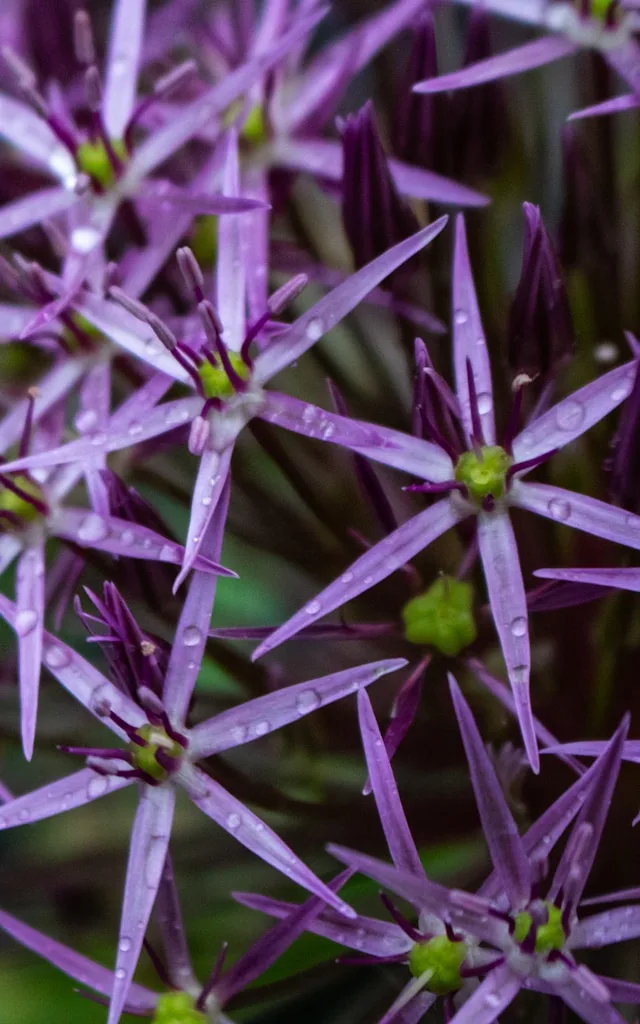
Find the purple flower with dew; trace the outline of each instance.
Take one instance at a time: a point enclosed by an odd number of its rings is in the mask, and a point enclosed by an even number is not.
[[[453,277],[453,354],[456,396],[432,368],[423,344],[416,343],[420,386],[415,404],[421,412],[413,417],[428,440],[406,436],[404,451],[379,449],[374,458],[425,480],[411,489],[447,495],[399,527],[363,555],[337,579],[257,647],[253,657],[261,656],[315,621],[387,577],[448,530],[473,514],[476,518],[478,544],[490,602],[516,704],[525,747],[534,771],[539,765],[529,694],[530,658],[526,598],[509,509],[512,505],[636,549],[640,546],[640,537],[635,534],[640,518],[595,499],[553,486],[525,482],[522,477],[589,429],[625,399],[632,389],[636,365],[632,362],[611,371],[539,415],[518,432],[523,381],[516,381],[513,404],[502,444],[497,445],[490,366],[468,255],[464,219],[457,217]]]
[[[548,745],[542,752],[546,754],[553,754],[560,757],[577,757],[598,758],[606,747],[605,741],[595,740],[582,740],[564,744],[556,743]],[[623,746],[622,759],[640,765],[640,741],[634,740],[627,740]],[[633,820],[633,826],[640,824],[640,811]]]
[[[640,932],[640,907],[627,906],[579,920],[577,911],[598,848],[618,774],[628,726],[625,719],[594,765],[550,809],[524,836],[520,836],[473,717],[452,676],[450,684],[482,825],[494,865],[494,873],[475,895],[445,888],[420,877],[415,871],[388,866],[376,859],[339,847],[329,847],[334,855],[445,922],[464,942],[475,941],[483,951],[494,954],[478,987],[451,1020],[459,1024],[492,1024],[523,987],[558,998],[589,1024],[624,1021],[610,1001],[639,1002],[640,986],[599,976],[573,958],[574,950],[597,948],[636,937]],[[549,851],[575,816],[574,824],[557,867],[543,897]],[[400,842],[403,834],[394,823],[394,843]]]
[[[75,47],[79,64],[83,67],[87,106],[91,116],[88,135],[76,126],[60,95],[63,113],[52,107],[38,90],[34,73],[16,54],[5,50],[5,56],[25,103],[6,95],[0,96],[1,132],[10,144],[57,179],[60,185],[25,196],[0,210],[0,237],[6,237],[64,212],[69,216],[69,242],[63,270],[64,294],[31,325],[34,330],[64,307],[90,273],[101,271],[102,248],[118,208],[123,203],[139,227],[134,201],[143,199],[159,208],[206,213],[221,213],[254,208],[255,201],[199,193],[159,180],[147,180],[150,174],[189,141],[205,123],[215,122],[265,72],[271,68],[324,16],[323,8],[298,20],[270,51],[255,57],[180,111],[180,115],[147,136],[141,144],[136,143],[140,120],[151,104],[171,93],[194,69],[190,60],[157,82],[153,93],[136,103],[136,89],[146,9],[146,0],[118,0],[114,3],[103,93],[89,18],[83,9],[75,16]]]
[[[468,66],[461,70],[424,81],[414,87],[417,93],[430,94],[481,85],[549,64],[566,56],[588,49],[598,51],[607,63],[637,93],[640,88],[640,47],[634,35],[640,25],[640,13],[634,4],[618,0],[561,0],[541,3],[537,0],[452,0],[473,9],[477,8],[550,33],[516,48]]]
[[[325,906],[324,900],[313,897],[268,930],[228,969],[224,970],[226,943],[220,950],[210,975],[202,986],[196,979],[189,954],[179,899],[169,854],[167,854],[159,883],[155,912],[164,950],[164,959],[160,958],[149,944],[144,944],[161,979],[170,991],[161,993],[131,982],[122,1011],[137,1017],[152,1018],[155,1024],[231,1024],[231,1019],[222,1011],[231,1000],[265,972],[296,940]],[[76,981],[97,993],[96,1000],[107,1004],[117,980],[117,974],[0,910],[0,928],[23,946],[33,951]]]
[[[100,482],[87,473],[91,508],[67,506],[64,501],[82,475],[82,466],[77,464],[58,471],[45,470],[17,473],[0,471],[0,573],[4,573],[17,558],[15,615],[12,623],[18,639],[22,745],[27,760],[32,758],[36,726],[45,606],[45,548],[48,537],[56,537],[79,548],[102,551],[115,556],[180,564],[184,554],[184,548],[148,527],[111,514],[108,505],[104,504]],[[35,396],[31,394],[19,452],[27,455],[32,439],[32,415]],[[228,576],[236,574],[205,557],[200,557],[195,564],[198,570]],[[33,436],[33,444],[45,447],[53,440],[43,421]]]
[[[8,470],[57,465],[71,461],[86,461],[155,437],[191,421],[190,450],[201,458],[194,491],[183,567],[174,587],[178,588],[198,553],[225,484],[236,438],[254,415],[299,433],[347,446],[375,458],[384,446],[396,450],[404,440],[399,433],[331,414],[285,395],[265,390],[265,385],[284,368],[292,364],[352,310],[380,282],[439,235],[447,221],[442,217],[362,268],[318,302],[290,326],[269,337],[264,330],[306,283],[306,277],[295,277],[272,296],[258,321],[246,325],[246,265],[250,258],[234,218],[225,218],[220,230],[214,304],[205,297],[203,275],[191,251],[184,247],[178,254],[178,263],[197,307],[200,331],[188,341],[180,341],[155,314],[117,289],[118,305],[87,294],[74,302],[74,309],[114,342],[153,365],[159,349],[171,357],[171,376],[193,387],[194,397],[163,403],[125,428],[111,421],[106,429],[60,448],[9,463]],[[236,195],[239,178],[237,137],[232,131],[227,138],[224,193]]]
[[[56,679],[127,746],[115,748],[66,747],[61,749],[86,758],[86,768],[8,803],[1,809],[0,828],[18,827],[78,807],[135,782],[139,785],[140,798],[133,827],[125,885],[115,977],[108,1024],[116,1024],[124,1007],[167,854],[177,788],[183,788],[194,804],[249,850],[349,917],[354,912],[310,871],[266,824],[198,767],[196,762],[266,735],[372,683],[376,679],[407,664],[403,659],[390,659],[347,670],[275,691],[215,716],[190,729],[184,724],[204,650],[215,592],[215,578],[196,572],[191,582],[163,679],[153,642],[140,633],[114,587],[108,587],[102,600],[94,597],[98,618],[82,613],[83,621],[106,627],[108,633],[95,638],[102,646],[114,641],[122,646],[111,681],[65,644],[44,631],[44,662]],[[228,498],[228,487],[205,541],[205,552],[219,553]],[[1,597],[0,613],[15,628],[17,613],[16,605]]]
[[[359,717],[368,770],[382,825],[393,862],[393,867],[366,855],[334,846],[332,850],[354,870],[362,871],[413,905],[419,917],[415,927],[387,897],[382,898],[395,923],[362,916],[344,926],[340,917],[327,908],[307,926],[310,930],[356,950],[358,963],[408,963],[413,976],[378,1024],[409,1023],[419,1021],[439,995],[444,998],[446,1019],[450,1020],[459,1001],[470,997],[478,980],[501,966],[501,953],[492,947],[494,926],[500,931],[506,888],[500,868],[502,863],[496,856],[496,869],[480,889],[476,899],[495,903],[496,916],[480,928],[472,916],[467,919],[448,889],[427,880],[401,804],[388,756],[369,699],[359,694]],[[531,863],[547,857],[585,801],[598,778],[595,766],[559,798],[519,841]],[[482,774],[480,781],[500,803],[500,817],[492,819],[492,831],[507,842],[500,829],[509,812],[489,757],[467,709],[468,718],[474,732],[470,762],[482,752]],[[282,918],[291,913],[295,905],[252,894],[233,894],[248,907]],[[479,806],[486,806],[489,796],[478,796]],[[512,834],[516,827],[511,821],[508,834]]]

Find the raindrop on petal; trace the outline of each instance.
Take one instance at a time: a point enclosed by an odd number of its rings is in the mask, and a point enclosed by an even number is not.
[[[322,320],[318,317],[312,317],[309,321],[306,330],[306,334],[308,339],[314,342],[320,339],[324,332],[324,328]]]
[[[523,617],[517,617],[510,623],[510,630],[514,637],[522,637],[526,634],[527,628],[527,620]]]
[[[564,521],[568,520],[571,514],[571,507],[568,501],[562,499],[554,498],[549,503],[548,507],[551,517],[559,521]]]
[[[491,394],[487,392],[478,393],[477,400],[477,405],[478,411],[482,416],[490,413],[493,407],[493,400]]]
[[[320,612],[321,605],[319,601],[315,600],[307,605],[304,610],[309,615],[315,615]]]
[[[307,714],[315,710],[319,707],[321,702],[320,695],[314,690],[310,689],[305,691],[299,695],[296,701],[296,706],[298,714],[302,716]]]
[[[107,537],[109,531],[107,524],[103,518],[95,513],[89,513],[81,523],[77,535],[79,540],[85,543],[95,543]]]
[[[34,630],[38,622],[38,615],[36,611],[32,609],[25,609],[18,612],[16,616],[15,627],[17,634],[21,637],[25,637]]]
[[[227,818],[226,822],[228,829],[235,830],[239,828],[241,824],[241,819],[239,815],[235,813],[231,813]]]
[[[196,625],[186,626],[183,635],[183,644],[187,647],[193,647],[201,643],[202,639],[202,632]]]
[[[454,320],[457,325],[462,326],[468,322],[468,315],[465,309],[460,308],[455,310],[454,315]]]
[[[44,661],[47,666],[53,669],[58,668],[62,668],[70,664],[71,660],[71,656],[65,648],[55,645],[45,648]]]
[[[559,404],[556,410],[556,421],[559,428],[563,430],[573,431],[580,428],[585,418],[585,408],[582,403],[574,399],[569,399]]]

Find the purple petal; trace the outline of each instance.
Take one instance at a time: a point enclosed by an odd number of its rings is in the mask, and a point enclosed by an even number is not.
[[[478,517],[478,540],[492,613],[500,641],[525,746],[530,763],[536,773],[539,769],[539,762],[536,738],[529,693],[530,651],[526,599],[517,545],[508,513],[497,511],[492,513],[481,513]]]
[[[156,787],[142,785],[132,833],[127,868],[114,981],[107,1024],[118,1024],[125,1005],[149,920],[159,886],[168,848],[175,804],[175,788],[170,784]]]
[[[327,849],[330,854],[353,869],[375,880],[415,906],[418,910],[425,909],[443,919],[447,917],[450,909],[449,890],[442,886],[427,879],[423,871],[419,874],[414,871],[403,870],[363,853],[335,844],[328,844]]]
[[[111,139],[121,139],[132,114],[137,90],[137,82],[146,11],[146,0],[118,0],[112,11],[108,54],[106,64],[106,78],[103,101],[103,116],[107,133]]]
[[[587,1024],[625,1024],[625,1019],[608,1003],[608,993],[605,985],[582,964],[576,971],[567,970],[562,979],[553,986],[557,995]],[[588,977],[591,983],[586,983]]]
[[[414,91],[423,94],[432,94],[484,84],[540,67],[576,52],[578,48],[573,42],[560,36],[550,36],[541,38],[508,51],[467,66],[460,70],[419,83],[414,87]]]
[[[168,180],[146,180],[138,186],[138,200],[150,209],[151,215],[155,215],[160,211],[169,209],[175,211],[186,211],[192,214],[217,216],[228,215],[237,215],[263,208],[265,204],[261,201],[244,197],[238,193],[228,194],[198,192],[192,185],[189,189],[175,185]],[[227,217],[220,222],[222,228]]]
[[[62,944],[28,926],[5,912],[0,911],[0,927],[22,945],[42,957],[76,981],[106,996],[110,996],[114,982],[113,972]],[[134,1011],[154,1011],[158,998],[157,993],[136,984],[132,984],[127,995],[127,1004]]]
[[[583,757],[592,757],[597,758],[603,753],[607,746],[607,741],[578,741],[571,743],[551,745],[544,753],[552,753],[557,754],[561,752],[573,754]],[[624,745],[622,755],[623,759],[634,763],[640,763],[640,741],[627,741]]]
[[[295,634],[301,629],[346,603],[385,579],[458,522],[465,517],[465,513],[457,511],[447,497],[415,516],[362,555],[339,577],[257,647],[252,656],[254,660],[271,650]]]
[[[598,980],[602,982],[609,991],[612,1001],[630,1004],[636,1004],[640,1003],[640,984],[634,983],[626,982],[600,975],[597,975]]]
[[[181,781],[195,805],[245,847],[293,881],[322,899],[341,913],[352,919],[356,916],[354,911],[313,874],[273,830],[215,781],[197,768],[192,767],[183,771]]]
[[[28,307],[18,306],[10,303],[0,302],[0,341],[10,341],[20,337],[21,333],[33,318],[35,311],[34,307]]]
[[[247,300],[249,316],[252,321],[258,320],[267,308],[267,292],[270,244],[269,231],[269,211],[266,207],[269,195],[268,175],[261,168],[249,168],[243,171],[242,180],[242,189],[244,194],[262,202],[265,207],[243,217],[241,221],[241,233],[243,250],[251,253],[251,258],[244,260],[245,265]]]
[[[230,709],[198,725],[189,733],[189,753],[197,760],[251,741],[274,731],[324,706],[362,689],[384,675],[396,671],[406,665],[405,659],[388,659],[349,669],[292,686],[287,686]]]
[[[492,970],[489,974],[461,1008],[455,1014],[451,1020],[451,1024],[491,1024],[498,1019],[500,1013],[509,1006],[518,993],[522,985],[521,979],[511,971],[508,965],[504,964]]]
[[[516,482],[511,488],[511,500],[514,505],[598,537],[618,543],[634,549],[640,549],[640,516],[629,513],[619,508],[585,495],[548,485]]]
[[[640,97],[634,94],[627,94],[622,96],[586,107],[574,112],[569,116],[568,120],[576,120],[586,118],[608,115],[633,109],[634,110],[640,108]]]
[[[249,254],[243,251],[242,219],[236,216],[223,217],[218,226],[218,252],[216,272],[216,305],[224,330],[225,345],[233,351],[240,352],[245,335],[246,317],[246,275],[245,264],[250,262]],[[223,191],[226,196],[238,196],[240,189],[238,139],[237,132],[232,129],[227,135],[225,142],[225,156],[223,172]]]
[[[399,243],[355,273],[321,299],[264,351],[260,353],[256,360],[254,376],[257,382],[264,384],[283,369],[298,359],[347,315],[382,281],[401,265],[431,242],[443,229],[447,222],[447,217],[442,217],[406,240]]]
[[[36,423],[62,399],[69,393],[86,371],[86,361],[82,359],[65,359],[53,367],[37,384],[39,393],[34,402],[33,416]],[[16,404],[0,423],[0,452],[19,442],[23,430],[29,402],[25,399]],[[7,463],[3,467],[3,472],[7,471]]]
[[[393,758],[415,719],[420,702],[424,675],[432,658],[428,654],[411,673],[400,689],[394,700],[389,723],[384,735],[384,744],[389,760]],[[364,795],[368,795],[371,791],[370,783],[368,779],[363,791]]]
[[[9,534],[0,535],[0,576],[22,550],[23,546],[20,539]]]
[[[632,391],[637,365],[634,360],[609,371],[561,401],[525,427],[513,441],[513,454],[516,462],[525,461],[564,447],[588,430],[624,401]]]
[[[541,569],[534,572],[535,576],[548,579],[566,580],[573,582],[631,591],[640,593],[640,568],[634,567],[617,568],[551,569]]]
[[[477,398],[477,405],[485,443],[489,445],[495,444],[495,429],[491,369],[469,257],[464,218],[458,214],[456,225],[453,278],[453,345],[456,392],[460,405],[466,437],[470,443],[473,432],[473,423],[468,378],[468,363],[471,365]]]
[[[16,610],[14,627],[18,638],[19,652],[19,675],[22,743],[25,759],[32,760],[37,714],[41,659],[43,642],[42,630],[45,601],[44,586],[45,560],[44,543],[39,543],[28,548],[18,561],[16,577]]]
[[[50,172],[63,181],[74,181],[77,173],[73,159],[67,149],[63,146],[46,121],[26,105],[4,94],[0,94],[0,133],[8,142],[40,164],[47,168]]]
[[[397,786],[376,718],[367,693],[363,690],[358,693],[358,707],[360,728],[370,781],[382,825],[393,862],[398,869],[416,873],[419,877],[425,873],[401,803]]]
[[[571,930],[570,945],[571,949],[592,948],[600,948],[607,945],[640,937],[640,905],[619,907],[613,910],[606,911],[579,921]]]
[[[157,895],[154,913],[160,930],[169,977],[177,989],[189,989],[197,985],[191,963],[183,921],[182,910],[176,885],[170,853],[167,852]]]
[[[66,190],[60,187],[42,189],[7,204],[0,208],[0,238],[7,238],[22,231],[35,224],[40,223],[69,208],[78,202],[78,197],[74,192]]]
[[[532,877],[529,862],[523,844],[470,709],[465,701],[453,676],[449,673],[449,685],[469,767],[471,779],[486,841],[489,847],[493,863],[501,878],[501,886],[508,896],[510,905],[516,909],[525,906],[530,897]]]
[[[229,475],[229,468],[234,445],[229,445],[222,453],[212,450],[206,450],[201,457],[192,499],[189,523],[181,570],[174,583],[173,592],[175,593],[195,563],[206,538],[209,525],[223,494]]]
[[[640,900],[640,888],[629,888],[631,889],[618,890],[613,892],[583,900],[581,902],[581,908],[588,906],[592,906],[608,904],[616,902],[632,900]]]
[[[99,775],[90,768],[84,768],[77,772],[57,780],[23,796],[14,799],[0,808],[0,830],[33,823],[82,806],[114,791],[126,787],[132,780],[113,775],[105,776]]]
[[[411,1024],[420,1020],[424,1014],[436,1001],[437,996],[424,991],[424,981],[419,977],[414,977],[407,983],[384,1015],[377,1024]]]
[[[200,669],[208,634],[216,591],[217,576],[195,571],[180,615],[172,647],[164,683],[163,700],[165,708],[172,722],[179,726],[184,723],[193,691]],[[218,558],[221,550],[229,499],[229,477],[211,520],[201,547],[203,557]]]
[[[454,470],[450,457],[436,445],[409,434],[328,412],[321,408],[282,393],[270,391],[265,394],[264,404],[258,414],[260,418],[294,432],[342,446],[373,460],[430,481],[443,482],[452,479]]]

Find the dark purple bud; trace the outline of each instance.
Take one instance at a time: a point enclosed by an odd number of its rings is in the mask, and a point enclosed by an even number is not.
[[[449,111],[450,101],[446,94],[430,96],[413,93],[412,86],[417,82],[434,77],[438,74],[435,28],[432,12],[427,10],[417,21],[406,73],[395,110],[394,149],[400,159],[425,168],[444,171],[446,162],[443,158],[450,150],[447,129],[450,122]]]
[[[609,490],[614,501],[623,507],[636,512],[640,507],[640,364],[639,362],[632,391],[623,404],[617,431],[612,442],[612,455],[606,463],[610,473],[609,482]]]

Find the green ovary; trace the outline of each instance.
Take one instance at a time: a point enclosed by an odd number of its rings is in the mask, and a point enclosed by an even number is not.
[[[477,504],[482,504],[483,500],[489,497],[496,499],[501,498],[505,492],[507,472],[512,464],[513,460],[504,449],[498,446],[484,446],[478,452],[472,451],[465,452],[459,459],[455,469],[455,480],[464,485],[470,498]]]
[[[218,248],[218,219],[210,215],[203,215],[195,219],[194,227],[191,238],[191,248],[200,266],[207,267],[213,267],[216,261]]]
[[[76,151],[76,160],[80,169],[105,188],[111,187],[115,179],[114,170],[106,150],[104,143],[100,138],[96,140],[83,142]],[[128,157],[127,148],[122,140],[111,140],[111,145],[115,153],[122,162],[126,164]]]
[[[171,739],[163,728],[149,724],[145,724],[136,730],[136,735],[145,740],[145,746],[140,746],[134,743],[130,743],[130,750],[134,767],[138,769],[155,780],[160,781],[166,780],[168,776],[167,770],[156,760],[156,753],[162,749],[169,757],[179,760],[184,752],[183,747],[175,741]]]
[[[422,594],[409,601],[402,610],[405,636],[407,640],[413,643],[433,646],[442,653],[449,656],[455,656],[465,647],[474,642],[477,633],[473,612],[473,591],[471,585],[444,575]]]
[[[455,942],[443,935],[436,936],[424,943],[416,943],[412,948],[409,955],[409,965],[412,975],[420,978],[427,970],[433,972],[425,985],[426,989],[436,995],[447,995],[460,989],[464,981],[460,973],[467,951],[465,942]]]
[[[208,1017],[196,1009],[193,997],[184,992],[169,992],[159,997],[152,1024],[206,1024]]]
[[[613,6],[615,0],[591,0],[591,14],[593,18],[601,21],[605,21],[610,10]]]
[[[19,519],[24,526],[29,525],[41,517],[41,513],[28,501],[20,497],[7,488],[0,485],[0,512],[6,512]],[[26,493],[46,505],[44,493],[38,484],[26,474],[16,474],[11,476],[13,483]],[[0,517],[0,527],[10,531],[17,528],[12,526],[11,522],[4,517]]]
[[[252,107],[247,116],[241,130],[241,138],[247,142],[255,145],[259,145],[267,140],[267,129],[264,114],[264,110],[262,104],[257,104]]]
[[[203,390],[206,398],[229,398],[235,393],[235,389],[222,365],[214,366],[205,360],[198,369],[198,373],[203,386]],[[250,371],[240,354],[230,351],[227,356],[233,368],[240,378],[245,381],[249,379]]]
[[[545,903],[548,914],[547,923],[539,926],[536,933],[535,953],[544,954],[564,948],[566,937],[562,924],[562,912],[553,903]],[[514,936],[515,942],[522,943],[530,931],[532,920],[531,916],[527,911],[516,915]]]

